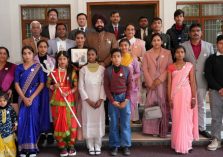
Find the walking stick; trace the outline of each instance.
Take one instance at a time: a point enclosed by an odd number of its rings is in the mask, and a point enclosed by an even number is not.
[[[58,83],[56,79],[55,78],[55,77],[53,73],[54,68],[54,64],[49,64],[47,60],[44,60],[44,62],[46,66],[46,69],[41,63],[41,66],[44,72],[48,74],[47,75],[48,77],[51,73],[51,75],[56,84]],[[66,104],[70,110],[73,116],[78,124],[79,127],[81,127],[81,125],[75,114],[72,109],[70,105],[70,104],[65,96],[63,96],[64,100],[65,100]],[[61,88],[60,87],[58,88],[61,94],[61,96],[63,92]],[[51,65],[53,66],[50,66]]]

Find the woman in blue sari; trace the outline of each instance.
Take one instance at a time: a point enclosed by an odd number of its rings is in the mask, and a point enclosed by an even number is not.
[[[35,64],[33,59],[34,57],[34,52],[32,48],[28,46],[24,46],[22,52],[23,64],[18,65],[15,72],[15,88],[19,95],[19,98],[18,102],[19,106],[18,129],[18,146],[20,157],[25,157],[27,154],[30,157],[35,157],[38,151],[37,143],[40,132],[40,126],[39,115],[40,99],[39,94],[43,88],[45,83],[44,74],[41,68],[40,64]]]

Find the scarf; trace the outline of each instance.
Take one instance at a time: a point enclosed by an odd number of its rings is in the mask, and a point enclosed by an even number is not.
[[[121,65],[125,66],[129,66],[129,65],[133,60],[133,58],[130,53],[127,52],[127,53],[122,54],[122,58]]]
[[[99,64],[97,63],[89,63],[88,62],[87,67],[90,72],[96,72],[98,70],[99,66]]]

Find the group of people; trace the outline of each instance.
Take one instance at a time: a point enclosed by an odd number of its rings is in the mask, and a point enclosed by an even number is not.
[[[39,151],[37,144],[44,142],[45,137],[49,143],[53,141],[52,133],[59,148],[61,157],[76,155],[75,144],[76,140],[84,137],[90,155],[101,155],[102,138],[105,134],[106,118],[109,122],[109,144],[112,156],[118,155],[118,151],[121,147],[124,155],[130,155],[131,139],[131,123],[142,123],[143,133],[155,136],[166,137],[169,131],[169,122],[172,121],[171,136],[171,147],[178,153],[185,154],[192,151],[192,142],[199,139],[199,133],[208,138],[214,138],[208,146],[208,150],[215,150],[221,147],[221,130],[223,111],[223,74],[221,70],[223,66],[223,34],[217,37],[217,50],[215,54],[212,44],[202,40],[202,34],[201,25],[197,23],[192,24],[189,28],[183,23],[185,13],[181,10],[176,10],[174,14],[175,24],[165,33],[161,32],[162,20],[157,17],[153,18],[150,26],[146,17],[139,17],[139,30],[132,24],[127,24],[125,27],[119,24],[120,16],[118,11],[112,12],[110,17],[111,23],[106,26],[106,19],[101,15],[97,14],[92,17],[93,28],[86,27],[87,16],[83,13],[77,14],[77,22],[79,27],[68,34],[66,25],[62,23],[57,23],[58,13],[55,8],[48,11],[49,25],[42,27],[38,21],[34,21],[30,24],[32,37],[23,40],[23,47],[21,52],[23,63],[18,65],[8,62],[10,55],[8,49],[0,46],[0,156],[7,156],[16,157],[16,149],[14,133],[17,133],[18,150],[20,157],[35,157]],[[87,49],[87,64],[81,65],[77,62],[72,62],[72,49]],[[211,136],[206,130],[206,94],[209,88],[210,96],[212,123]],[[145,110],[142,121],[139,117],[138,105],[144,106]],[[79,121],[82,127],[78,126]]]

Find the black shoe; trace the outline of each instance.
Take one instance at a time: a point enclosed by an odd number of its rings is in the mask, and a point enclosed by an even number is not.
[[[116,156],[118,153],[118,149],[119,148],[116,147],[112,148],[111,153],[112,156]]]
[[[39,139],[38,143],[41,147],[45,142],[46,138],[46,134],[41,134]]]
[[[207,131],[203,130],[205,131],[200,131],[199,129],[199,134],[207,138],[212,138],[211,133],[210,135]]]
[[[191,149],[187,152],[192,153],[193,151],[193,149]]]
[[[53,144],[54,142],[54,138],[52,134],[48,134],[47,137],[47,144]]]
[[[124,147],[123,151],[123,155],[128,156],[131,154],[130,151],[131,150],[127,147]]]

